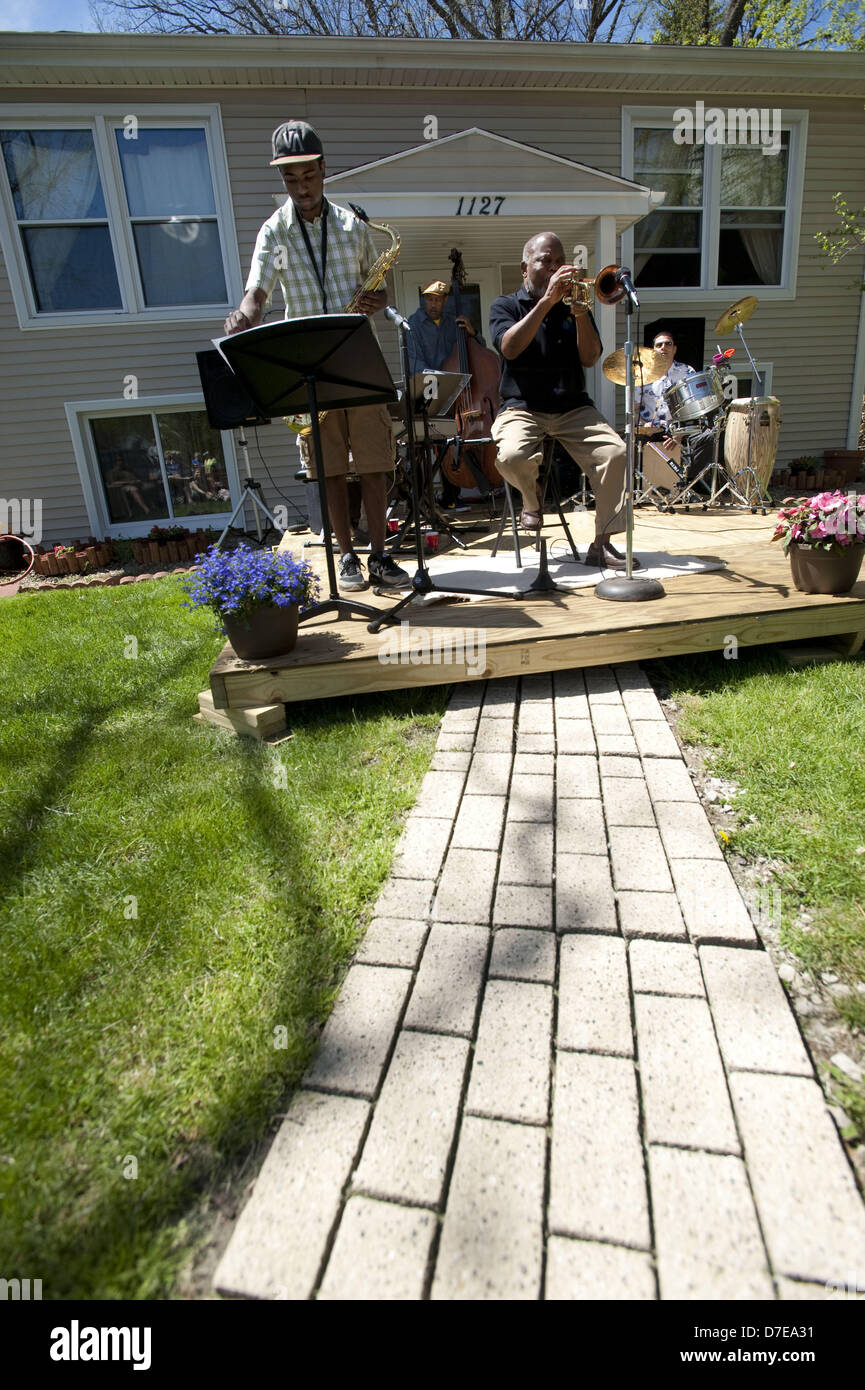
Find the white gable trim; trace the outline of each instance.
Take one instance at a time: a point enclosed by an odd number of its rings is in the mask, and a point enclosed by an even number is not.
[[[536,147],[510,139],[478,127],[473,127],[452,135],[425,142],[390,156],[341,172],[326,179],[327,186],[351,179],[358,175],[364,175],[380,167],[411,158],[421,158],[429,149],[462,140],[470,136],[480,136],[489,141],[504,146],[509,150],[532,154],[547,162],[560,165],[572,171],[587,174],[609,183],[625,192],[632,192],[638,189],[647,194],[650,190],[629,180]],[[545,196],[537,193],[533,197]]]

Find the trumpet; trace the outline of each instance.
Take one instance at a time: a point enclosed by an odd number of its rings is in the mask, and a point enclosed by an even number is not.
[[[616,278],[619,267],[612,265],[604,267],[595,277],[588,279],[581,278],[579,271],[574,271],[570,278],[569,285],[562,302],[573,308],[577,306],[587,309],[591,308],[593,298],[606,305],[618,303],[624,296],[626,291]]]

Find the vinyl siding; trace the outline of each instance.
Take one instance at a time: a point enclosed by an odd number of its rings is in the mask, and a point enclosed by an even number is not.
[[[273,211],[280,180],[268,164],[270,131],[290,116],[309,119],[322,136],[331,175],[422,144],[425,117],[437,116],[440,137],[474,126],[616,175],[621,173],[621,106],[647,104],[645,91],[599,92],[573,90],[512,92],[481,90],[464,91],[370,90],[194,88],[107,88],[104,73],[98,90],[76,90],[73,100],[85,109],[97,102],[115,101],[127,111],[170,100],[176,106],[215,102],[221,107],[240,259],[244,277],[258,226]],[[41,496],[46,541],[84,536],[90,530],[63,406],[68,401],[122,398],[124,375],[136,374],[141,396],[200,391],[194,354],[221,332],[221,319],[191,324],[119,325],[22,333],[18,327],[5,268],[0,271],[0,366],[4,404],[0,416],[0,496]],[[782,400],[783,416],[779,460],[845,443],[860,299],[850,284],[859,269],[849,260],[829,271],[820,266],[812,233],[832,224],[832,193],[842,189],[853,206],[865,203],[865,172],[862,167],[862,113],[859,101],[803,100],[793,92],[781,105],[809,108],[810,118],[796,301],[762,302],[745,332],[756,357],[774,362],[773,392]],[[303,490],[293,479],[297,457],[293,436],[278,422],[260,433],[261,448],[277,488],[303,507]],[[462,187],[483,176],[446,158],[457,143],[435,150],[428,187]],[[475,260],[483,249],[482,231],[465,218],[441,230],[439,255],[444,269],[458,229]],[[736,294],[699,295],[692,312],[706,318],[706,357],[714,350],[713,323]],[[530,158],[516,154],[508,167],[515,184],[530,188],[539,168]],[[514,246],[489,246],[490,263],[518,261],[525,230],[514,225]],[[70,102],[69,89],[47,88],[26,93],[35,111],[52,102]],[[254,441],[250,440],[251,461],[271,507],[283,500],[258,462]],[[395,334],[385,323],[378,332],[392,371],[397,374]],[[409,226],[403,228],[403,264],[415,266]],[[713,105],[751,105],[745,96],[712,96]],[[659,317],[663,304],[644,307],[643,321]],[[391,186],[383,169],[374,174],[376,190]],[[401,190],[398,162],[391,167],[394,189]],[[671,314],[688,315],[688,306],[674,305]],[[539,204],[538,227],[547,221]],[[7,89],[4,101],[21,96]]]

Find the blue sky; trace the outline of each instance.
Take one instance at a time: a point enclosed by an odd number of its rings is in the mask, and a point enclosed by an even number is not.
[[[88,0],[0,0],[0,30],[32,31],[45,30],[79,30],[94,31],[96,27],[90,15]]]

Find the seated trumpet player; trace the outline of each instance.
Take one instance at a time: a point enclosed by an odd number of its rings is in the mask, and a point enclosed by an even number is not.
[[[545,231],[530,238],[522,252],[523,289],[499,298],[490,307],[491,340],[502,356],[501,407],[491,428],[498,452],[497,466],[503,477],[520,491],[524,502],[519,523],[530,530],[542,525],[542,498],[537,484],[544,440],[549,437],[559,441],[590,480],[596,499],[595,534],[584,564],[619,570],[625,568],[625,558],[612,544],[611,535],[625,531],[626,445],[594,406],[585,389],[585,369],[597,363],[603,349],[589,305],[574,292],[572,304],[564,302],[583,272],[566,262],[563,246],[557,235]]]

